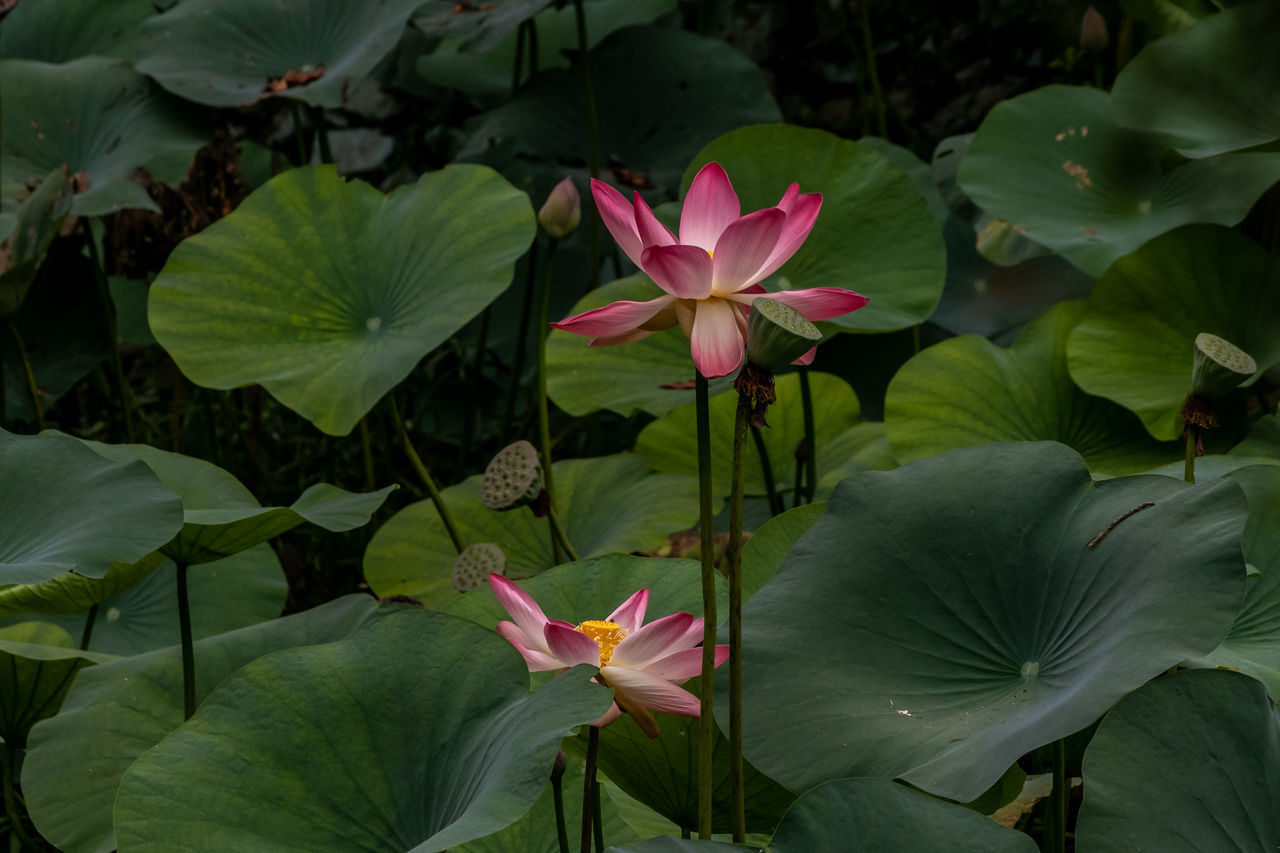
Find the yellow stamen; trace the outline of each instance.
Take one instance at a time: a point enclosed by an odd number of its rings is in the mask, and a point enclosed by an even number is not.
[[[600,650],[600,662],[601,666],[607,665],[615,648],[626,636],[628,632],[621,626],[613,622],[598,620],[588,620],[576,626],[574,630],[591,638],[596,642]]]

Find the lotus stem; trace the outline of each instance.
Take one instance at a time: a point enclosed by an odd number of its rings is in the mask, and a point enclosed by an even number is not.
[[[729,723],[732,836],[734,843],[745,842],[745,804],[742,747],[742,665],[741,657],[742,645],[741,626],[742,602],[741,549],[744,482],[743,477],[743,448],[753,401],[744,394],[740,394],[737,405],[733,437],[730,502],[729,531],[726,558],[729,587]]]
[[[464,546],[443,498],[428,470],[414,447],[405,423],[400,413],[393,394],[389,394],[387,398],[398,430],[401,436],[407,455],[423,483],[440,517],[457,552],[462,553]]]
[[[302,118],[300,104],[296,99],[288,98],[293,127],[299,167],[306,165],[309,159],[302,125]]]
[[[107,321],[108,344],[114,376],[120,397],[121,412],[126,440],[129,444],[135,441],[132,417],[133,396],[126,379],[119,351],[117,319],[114,304],[111,298],[106,272],[91,228],[86,221],[84,228],[84,233],[91,261],[93,265],[104,314]]]
[[[817,483],[816,448],[817,450],[815,423],[812,397],[809,380],[809,367],[800,367],[799,372],[806,448],[805,461],[805,473],[806,477],[805,492],[806,503],[812,502],[815,498]]]
[[[22,816],[15,787],[18,770],[19,748],[15,745],[5,744],[0,746],[0,785],[3,789],[4,811],[13,835],[18,841],[22,849],[42,853],[46,848],[28,833],[22,821]]]
[[[99,604],[94,603],[88,610],[79,646],[80,651],[87,651],[89,648],[95,623],[99,608]]]
[[[324,108],[317,106],[310,111],[312,120],[315,127],[320,150],[321,162],[325,164],[331,164],[335,163],[332,153],[324,113]]]
[[[598,178],[600,173],[600,148],[597,111],[589,63],[585,12],[583,0],[574,0],[579,68],[588,124],[588,169],[591,177]],[[589,219],[590,239],[591,288],[600,286],[601,236],[599,215],[590,215]]]
[[[871,84],[876,112],[876,118],[878,134],[884,138],[888,138],[886,114],[886,104],[878,74],[869,19],[869,8],[872,0],[862,0],[858,5],[860,16],[860,26],[869,79]]]
[[[557,759],[557,770],[552,771],[551,782],[559,853],[570,853],[569,843],[564,809],[563,786],[563,756]]]
[[[177,594],[183,681],[184,720],[190,719],[196,711],[194,655],[188,585],[188,564],[182,561],[176,561],[177,571]]]
[[[1066,773],[1065,738],[1059,738],[1053,745],[1052,788],[1049,805],[1049,811],[1046,816],[1044,846],[1046,853],[1066,853],[1066,839],[1069,796],[1069,780]]]
[[[802,439],[797,446],[794,456],[795,460],[795,473],[793,485],[792,504],[793,509],[801,505],[803,499],[804,477],[804,466],[806,442]]]
[[[538,54],[537,27],[534,16],[521,21],[517,31],[517,42],[512,81],[512,95],[517,92],[521,83],[521,68],[524,63],[524,56],[527,43],[529,52],[528,63],[528,74],[531,79],[538,71]]]
[[[512,421],[514,417],[515,401],[519,390],[527,345],[528,328],[535,290],[538,264],[538,242],[535,238],[527,257],[526,280],[517,334],[517,340],[513,354],[511,380],[505,404],[501,432],[501,441],[504,446],[509,443]]]
[[[603,831],[601,786],[598,779],[594,782],[593,791],[593,829],[596,853],[605,853],[605,848]]]
[[[777,491],[769,454],[760,429],[752,424],[751,432],[761,466],[770,508],[771,515],[777,515],[784,511],[785,507]]]
[[[483,421],[480,402],[477,398],[481,397],[480,389],[490,324],[491,312],[490,307],[486,307],[481,313],[479,327],[477,331],[476,350],[470,366],[470,376],[466,383],[469,390],[469,398],[461,441],[460,458],[463,468],[467,467],[473,443],[479,439]]]
[[[368,415],[360,419],[359,424],[366,488],[371,491],[375,488],[374,464],[371,443],[370,431],[368,425]]]
[[[547,514],[553,535],[553,543],[557,543],[572,562],[578,562],[580,558],[571,543],[554,509],[549,506]],[[557,553],[557,564],[561,561]]]
[[[1184,479],[1189,484],[1195,484],[1194,470],[1195,460],[1197,453],[1197,443],[1198,435],[1195,427],[1191,423],[1186,423],[1184,428],[1185,444]]]
[[[700,838],[708,841],[712,836],[713,800],[713,754],[715,739],[714,696],[715,642],[716,634],[715,559],[713,533],[713,513],[709,399],[708,383],[701,373],[695,371],[695,402],[699,489],[701,557],[702,568],[701,575],[703,607],[703,644],[700,691],[700,712],[698,746],[698,830]]]
[[[7,324],[21,363],[35,414],[38,430],[43,431],[45,427],[44,411],[37,382],[27,352],[20,334],[15,324],[10,320]],[[0,382],[4,378],[0,376]]]
[[[581,853],[591,853],[591,846],[593,838],[593,819],[595,812],[593,800],[596,792],[596,776],[599,729],[588,725],[588,744],[586,754],[585,774],[583,789],[583,798],[580,846]]]
[[[539,310],[537,324],[538,345],[537,350],[539,439],[544,473],[544,486],[551,509],[547,515],[552,528],[553,557],[556,564],[562,562],[561,546],[556,533],[563,537],[563,531],[557,531],[558,524],[555,520],[554,512],[555,498],[554,494],[547,386],[546,342],[548,331],[548,319],[550,295],[554,270],[554,263],[558,240],[554,238],[548,238],[547,260],[544,266],[539,301]]]

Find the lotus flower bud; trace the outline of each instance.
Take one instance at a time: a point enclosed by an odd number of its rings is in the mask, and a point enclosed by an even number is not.
[[[1091,5],[1086,10],[1082,19],[1080,33],[1080,46],[1087,51],[1100,52],[1105,49],[1109,41],[1108,28],[1105,20],[1101,13]]]
[[[747,346],[747,360],[758,366],[771,371],[776,370],[794,361],[820,342],[822,336],[816,326],[791,307],[777,300],[761,297],[753,301],[748,323]]]
[[[1231,343],[1213,334],[1201,333],[1195,339],[1194,359],[1192,377],[1192,393],[1212,399],[1221,397],[1238,387],[1257,371],[1257,364],[1250,355]]]
[[[505,556],[501,548],[492,543],[476,543],[465,548],[458,556],[452,568],[452,581],[455,588],[462,592],[467,592],[486,582],[491,574],[505,575]]]
[[[520,440],[508,446],[495,455],[487,467],[483,476],[481,488],[482,501],[488,508],[500,511],[510,510],[533,503],[542,493],[544,481],[542,467],[535,449],[528,441]]]
[[[551,192],[538,214],[538,222],[545,232],[554,239],[562,239],[570,234],[579,224],[581,215],[580,197],[571,177],[565,177]]]

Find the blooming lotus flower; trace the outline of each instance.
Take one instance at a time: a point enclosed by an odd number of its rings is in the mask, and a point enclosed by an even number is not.
[[[705,377],[725,376],[741,367],[744,357],[747,312],[752,302],[766,291],[758,284],[789,260],[811,232],[823,200],[819,193],[801,194],[793,182],[776,206],[741,216],[739,200],[724,170],[713,161],[698,172],[684,200],[678,238],[660,223],[638,192],[630,203],[616,190],[599,180],[591,180],[592,193],[605,224],[623,251],[666,293],[645,302],[621,301],[550,324],[555,328],[591,337],[593,347],[628,343],[679,323],[691,343],[691,354],[698,371]],[[771,293],[767,296],[794,308],[810,321],[828,320],[863,307],[868,298],[851,291],[831,286]],[[812,349],[796,362],[811,363],[814,353]]]
[[[533,598],[504,576],[493,574],[489,578],[494,594],[514,621],[500,621],[496,630],[518,649],[533,672],[559,670],[583,663],[600,668],[596,681],[614,689],[614,703],[609,712],[592,724],[600,728],[616,719],[623,710],[631,714],[651,738],[659,735],[656,724],[648,713],[648,709],[691,717],[700,717],[700,700],[678,686],[701,671],[703,620],[683,611],[642,625],[650,593],[646,589],[636,592],[604,620],[589,620],[576,625],[548,619]],[[720,666],[728,657],[728,645],[715,646],[715,665]]]

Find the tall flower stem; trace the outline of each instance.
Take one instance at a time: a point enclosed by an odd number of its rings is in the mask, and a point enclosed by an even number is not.
[[[35,415],[37,427],[41,431],[45,428],[44,411],[37,382],[22,338],[15,324],[10,320],[7,325],[22,367]],[[0,375],[0,381],[4,378]]]
[[[732,836],[734,842],[745,842],[745,804],[742,747],[742,645],[741,626],[742,604],[741,547],[744,486],[743,477],[743,449],[752,402],[744,393],[738,399],[733,436],[730,501],[729,538],[726,553],[727,572],[729,583],[729,723]]]
[[[183,684],[184,720],[192,717],[196,709],[194,655],[188,585],[188,563],[175,560],[177,568],[177,596],[180,636]]]
[[[289,106],[293,127],[299,166],[305,166],[309,161],[303,128],[301,105],[296,99],[289,99]]]
[[[1185,440],[1184,480],[1190,484],[1195,484],[1194,469],[1195,460],[1197,453],[1197,434],[1196,429],[1191,423],[1186,423],[1184,428]]]
[[[82,651],[87,651],[90,645],[93,631],[99,609],[99,604],[94,603],[87,611],[86,620],[82,633],[79,648]]]
[[[461,553],[464,546],[443,498],[427,468],[419,456],[413,444],[404,421],[400,413],[393,394],[387,394],[392,415],[403,442],[406,453],[425,487],[457,552]]]
[[[532,311],[537,279],[539,242],[535,239],[530,249],[527,259],[525,290],[523,296],[515,348],[512,361],[511,382],[505,402],[501,434],[504,446],[509,440],[510,430],[514,414],[516,397],[520,388],[524,365],[530,316]]]
[[[593,791],[593,829],[596,853],[605,853],[604,832],[603,828],[601,786],[598,779],[594,782]]]
[[[715,641],[716,634],[715,559],[713,535],[713,513],[709,394],[707,379],[699,372],[695,372],[695,401],[698,462],[703,613],[703,646],[700,691],[700,713],[698,747],[698,830],[700,838],[708,840],[712,837],[713,795],[713,753],[715,738],[714,697]]]
[[[1046,814],[1043,847],[1045,853],[1065,853],[1069,794],[1069,781],[1066,773],[1065,740],[1060,738],[1053,744],[1052,789],[1048,806],[1049,810]]]
[[[557,769],[551,774],[551,782],[559,853],[570,853],[567,828],[564,809],[563,782],[564,771],[563,766],[563,757],[558,757],[557,762]]]
[[[550,295],[554,271],[555,255],[559,240],[548,238],[547,258],[544,266],[539,298],[539,309],[536,329],[537,334],[538,409],[540,450],[544,472],[544,485],[550,507],[548,517],[552,535],[553,557],[556,564],[562,563],[561,544],[557,536],[558,523],[554,515],[555,499],[553,481],[549,412],[547,397],[547,365],[546,346]],[[563,530],[558,532],[563,537]]]
[[[579,68],[588,124],[588,168],[591,177],[598,178],[600,173],[600,148],[597,111],[589,62],[585,11],[583,0],[574,0]],[[601,234],[600,228],[601,222],[598,214],[589,216],[590,239],[591,287],[596,289],[600,284]]]
[[[581,825],[580,848],[581,853],[591,853],[591,848],[593,837],[593,818],[595,813],[594,800],[596,792],[596,776],[599,729],[594,726],[588,726],[588,741],[583,789],[582,821]]]
[[[860,26],[869,79],[872,89],[876,113],[877,129],[880,136],[887,138],[886,104],[879,78],[875,57],[873,40],[870,28],[869,14],[870,0],[862,0],[858,5],[860,16]]]
[[[817,448],[814,412],[809,379],[809,367],[799,367],[799,374],[806,448],[805,460],[805,491],[806,503],[813,501],[816,493],[817,482],[816,469],[816,452]]]
[[[320,150],[321,162],[325,164],[331,164],[335,162],[332,153],[323,107],[318,106],[311,109],[311,118],[316,130],[317,139]]]
[[[771,515],[777,515],[784,511],[785,507],[777,491],[775,479],[771,464],[770,457],[760,429],[752,424],[751,432],[761,466],[770,508]]]
[[[564,551],[571,561],[578,562],[580,558],[573,547],[553,507],[548,507],[548,517],[553,537],[553,543],[558,543],[558,547]],[[561,562],[557,551],[556,562]]]
[[[132,416],[134,404],[132,391],[125,376],[119,350],[117,318],[114,304],[111,298],[108,280],[91,227],[85,222],[84,233],[91,261],[93,265],[104,315],[107,321],[108,345],[114,377],[117,385],[122,418],[126,440],[131,444],[135,441]]]

